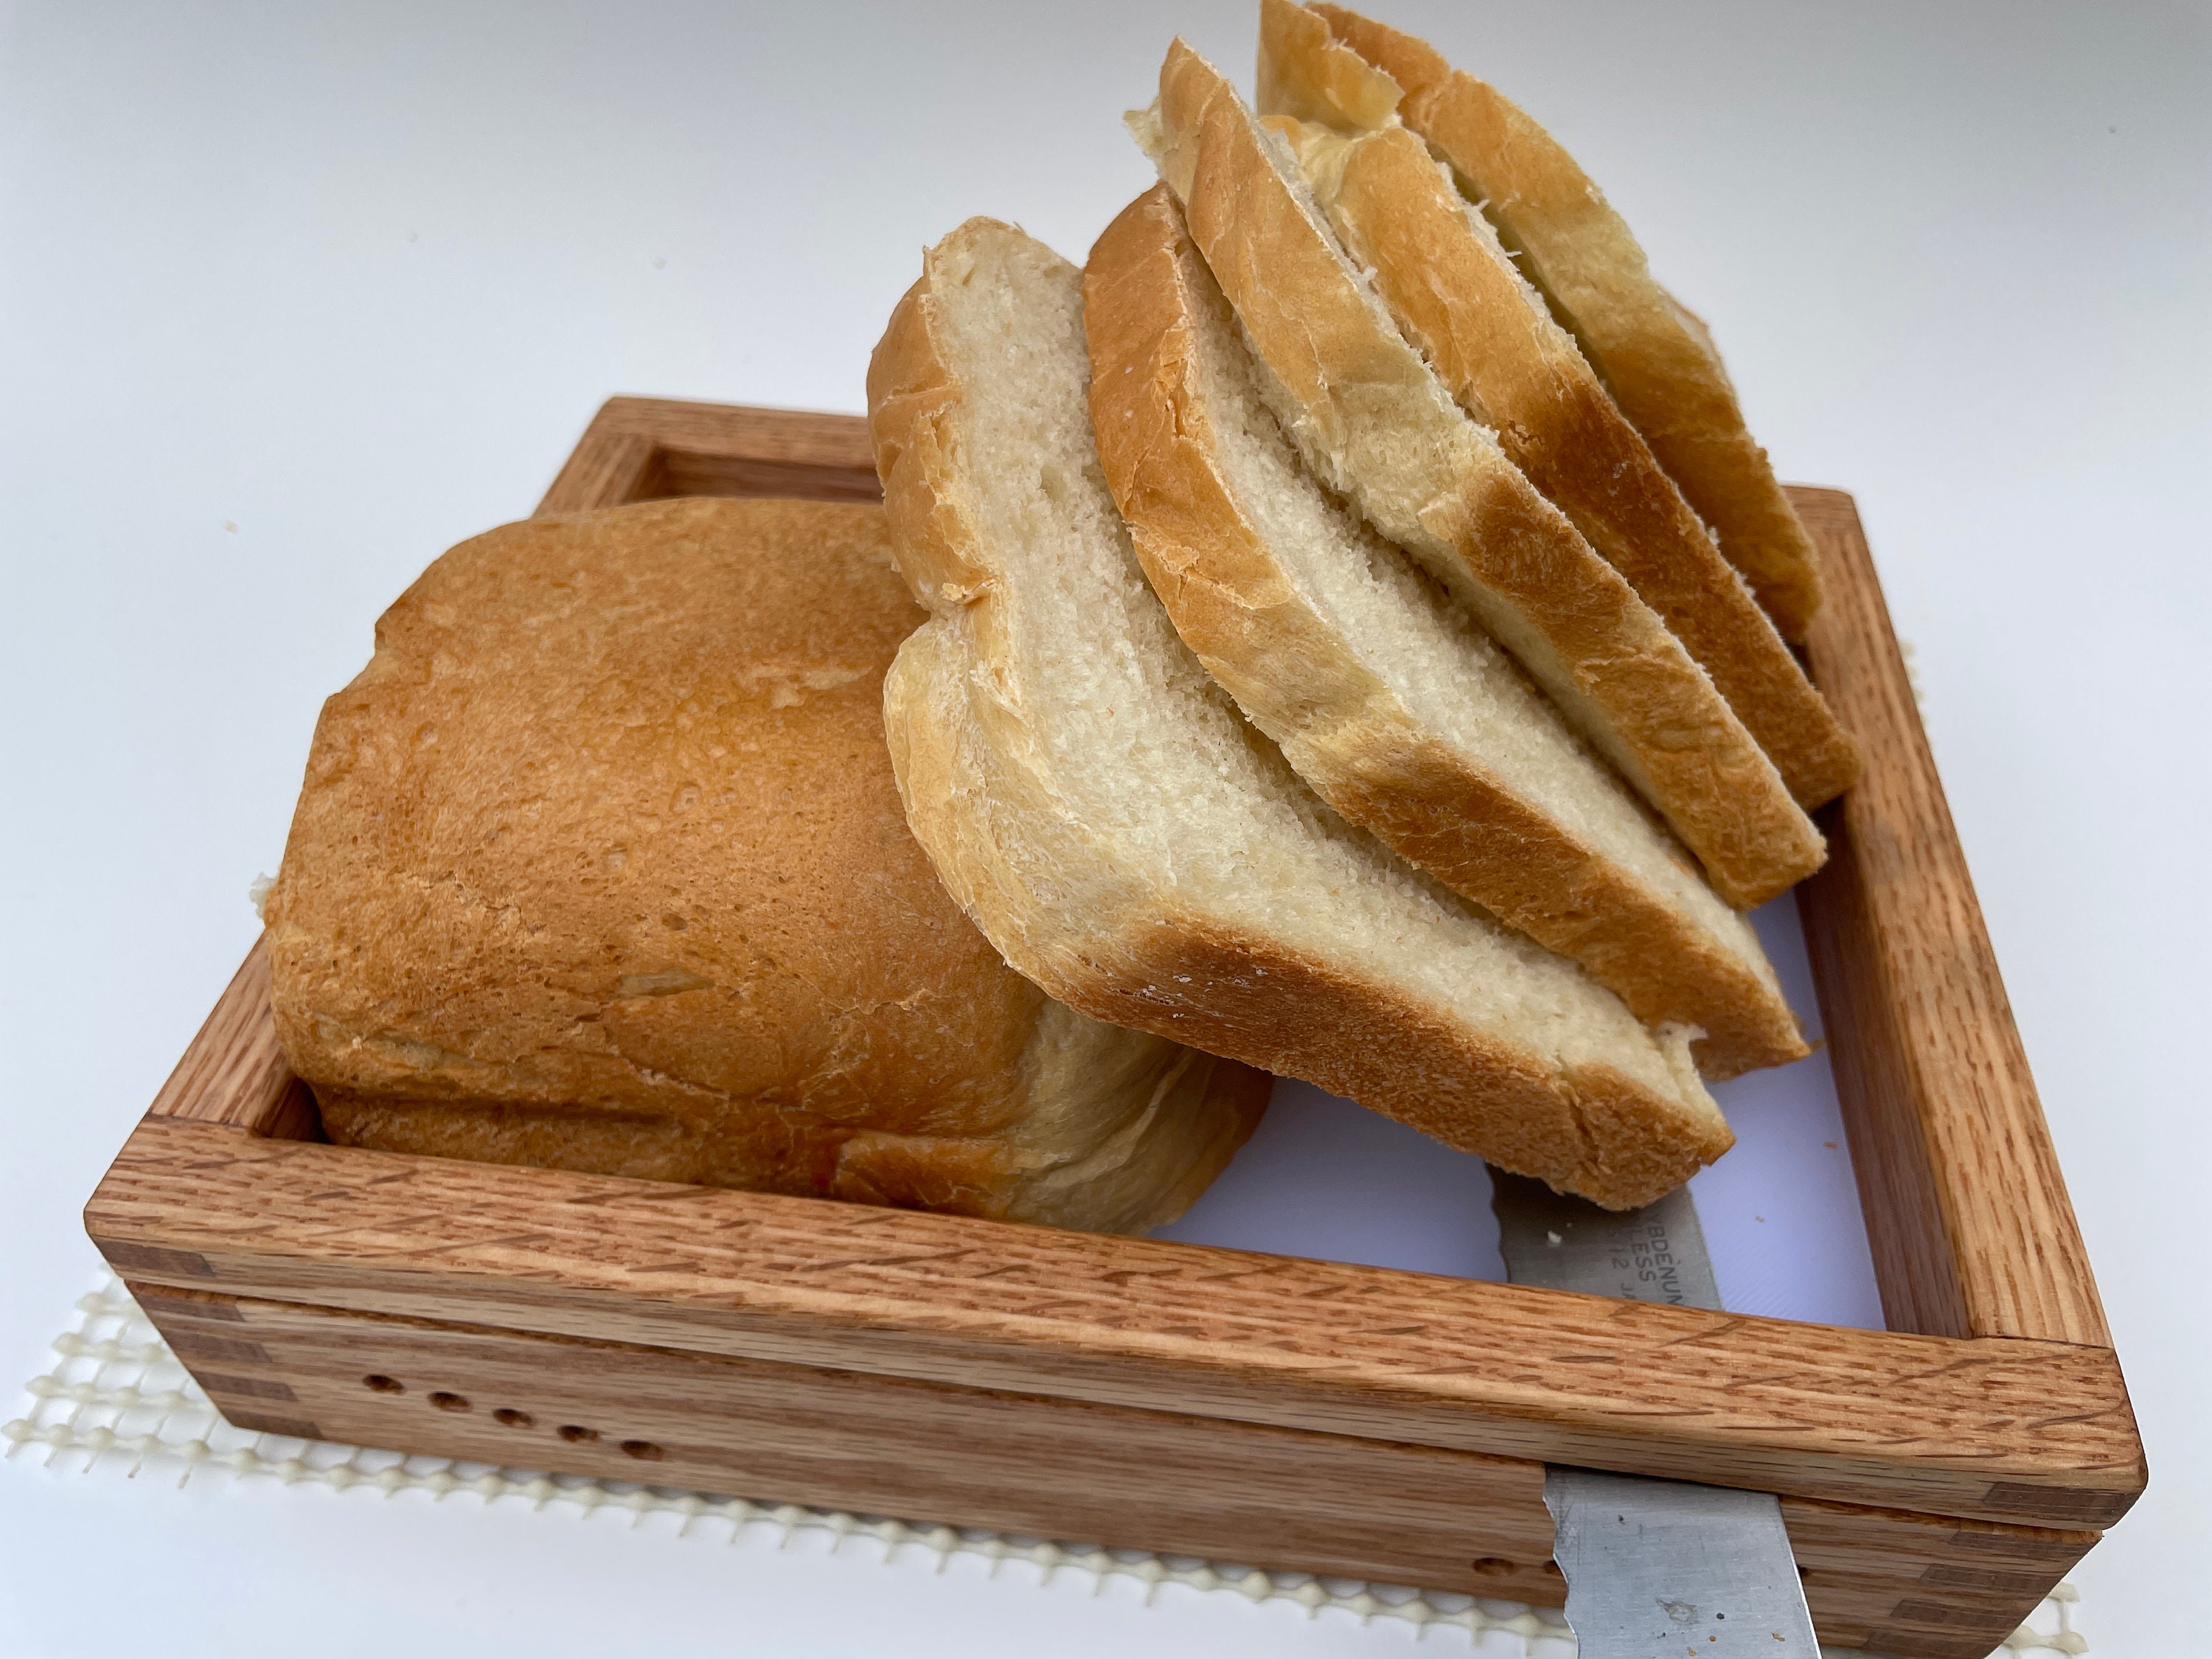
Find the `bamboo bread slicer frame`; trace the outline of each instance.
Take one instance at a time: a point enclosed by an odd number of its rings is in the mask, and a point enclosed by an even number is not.
[[[85,1212],[91,1237],[227,1419],[249,1429],[1553,1604],[1564,1599],[1541,1492],[1546,1462],[1778,1492],[1821,1640],[1919,1659],[1984,1659],[2143,1488],[2143,1454],[2086,1256],[1854,506],[1838,490],[1791,492],[1822,553],[1828,598],[1808,644],[1812,672],[1867,754],[1863,781],[1819,817],[1832,856],[1798,896],[1889,1330],[1866,1332],[1259,1254],[711,1188],[332,1146],[274,1038],[266,960],[257,945],[101,1183]],[[866,423],[854,417],[618,398],[603,407],[538,509],[541,515],[687,494],[877,500]]]

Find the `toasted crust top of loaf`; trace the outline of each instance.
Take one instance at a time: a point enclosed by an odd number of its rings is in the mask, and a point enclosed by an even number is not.
[[[1177,40],[1161,70],[1160,98],[1146,131],[1163,176],[1182,203],[1192,236],[1231,303],[1261,364],[1266,397],[1310,467],[1446,586],[1521,662],[1578,729],[1667,819],[1734,905],[1762,903],[1820,866],[1825,843],[1742,723],[1664,623],[1453,400],[1337,244],[1281,138],[1263,130],[1220,72]]]
[[[1331,3],[1311,6],[1341,40],[1396,81],[1405,93],[1401,115],[1461,176],[1576,337],[1616,399],[1787,638],[1801,641],[1821,599],[1815,549],[1744,422],[1735,389],[1705,328],[1652,277],[1644,252],[1623,220],[1566,150],[1532,118],[1486,82],[1455,70],[1428,44]]]
[[[463,544],[436,562],[380,620],[372,663],[325,707],[269,919],[278,1036],[337,1137],[391,1147],[1109,1227],[1150,1225],[1188,1202],[1249,1129],[1266,1080],[1061,1008],[1009,969],[945,896],[904,823],[881,737],[880,680],[898,644],[922,617],[893,571],[881,508],[799,502],[677,500],[511,525]]]
[[[1012,963],[1075,1007],[1318,1083],[1504,1164],[1618,1206],[1648,1202],[1725,1149],[1731,1137],[1695,1078],[1683,1032],[1655,1039],[1610,993],[1398,862],[1313,797],[1179,642],[1144,578],[1101,472],[1091,434],[1079,273],[1012,227],[972,220],[932,248],[870,362],[870,419],[902,569],[933,615],[906,642],[885,681],[885,726],[908,819],[951,890]]]
[[[1445,599],[1309,477],[1259,400],[1229,307],[1188,237],[1171,193],[1158,185],[1126,209],[1093,248],[1084,282],[1093,417],[1102,462],[1147,575],[1184,641],[1329,805],[1488,911],[1582,964],[1648,1023],[1698,1026],[1699,1068],[1714,1078],[1800,1057],[1807,1049],[1749,926],[1708,889],[1689,859],[1502,654]]]
[[[1492,228],[1396,114],[1396,83],[1334,37],[1323,18],[1290,0],[1264,0],[1259,106],[1297,149],[1307,180],[1350,255],[1370,273],[1394,318],[1471,417],[1494,430],[1505,452],[1638,591],[1698,662],[1775,764],[1798,804],[1810,809],[1839,794],[1857,775],[1857,750],[1751,592],[1534,288],[1516,270]]]

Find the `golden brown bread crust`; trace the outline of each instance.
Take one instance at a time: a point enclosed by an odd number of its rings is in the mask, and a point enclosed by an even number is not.
[[[920,613],[893,573],[880,508],[788,501],[678,500],[511,525],[463,544],[436,562],[380,620],[372,663],[325,707],[269,919],[278,1036],[339,1140],[394,1149],[1122,1229],[1164,1220],[1220,1169],[1255,1118],[1267,1079],[1075,1017],[1009,969],[946,897],[904,823],[881,738],[880,678]]]
[[[1262,10],[1259,109],[1283,125],[1347,252],[1370,272],[1394,316],[1463,407],[1495,432],[1506,453],[1638,592],[1701,665],[1775,764],[1799,805],[1811,810],[1839,794],[1857,775],[1857,750],[1754,598],[1581,355],[1419,137],[1398,123],[1396,84],[1334,37],[1325,20],[1292,0],[1265,0]]]
[[[1624,418],[1566,334],[1522,299],[1518,276],[1481,243],[1459,196],[1410,130],[1397,127],[1352,140],[1331,214],[1355,257],[1370,268],[1392,310],[1464,407],[1498,432],[1503,447],[1681,640],[1774,763],[1796,802],[1809,811],[1839,795],[1858,775],[1858,750],[1736,570],[1728,563],[1641,436]]]
[[[1279,942],[1200,916],[1133,918],[1113,939],[1085,951],[1083,976],[1071,978],[1065,1000],[1097,1017],[1164,1032],[1193,1046],[1254,1059],[1269,1055],[1278,1073],[1303,1078],[1514,1172],[1529,1174],[1610,1208],[1636,1208],[1670,1191],[1731,1147],[1734,1138],[1717,1112],[1692,1115],[1605,1064],[1555,1069],[1527,1049],[1444,1019],[1395,988],[1285,950]]]
[[[1406,94],[1401,112],[1405,122],[1464,178],[1573,332],[1618,402],[1786,637],[1800,642],[1821,600],[1816,550],[1745,424],[1733,386],[1707,335],[1652,278],[1641,246],[1579,166],[1544,129],[1492,88],[1451,66],[1427,44],[1332,3],[1313,4],[1338,38],[1397,81]]]
[[[1065,812],[1049,775],[1051,746],[1024,724],[1022,687],[1006,683],[1004,576],[985,532],[963,435],[964,390],[938,317],[939,264],[978,237],[1019,234],[988,221],[970,221],[926,254],[924,273],[896,308],[868,368],[870,423],[901,569],[933,617],[906,641],[884,683],[884,726],[909,823],[955,898],[1017,968],[1074,1009],[1317,1084],[1493,1161],[1619,1209],[1652,1201],[1726,1150],[1733,1139],[1717,1111],[1697,1116],[1603,1066],[1571,1074],[1416,1000],[1401,988],[1310,958],[1261,932],[1167,900]]]
[[[1396,503],[1397,523],[1377,512],[1371,486],[1360,504],[1380,531],[1424,562],[1475,611],[1581,730],[1666,817],[1729,902],[1746,909],[1777,895],[1821,865],[1826,846],[1770,761],[1680,642],[1485,433],[1458,410],[1387,318],[1377,317],[1335,249],[1281,176],[1255,120],[1220,73],[1178,40],[1161,69],[1159,116],[1168,149],[1162,172],[1182,203],[1189,231],[1260,356],[1312,431],[1292,434],[1310,461],[1334,485],[1314,447],[1323,440],[1417,453],[1407,470],[1427,480],[1425,499]]]
[[[1695,1049],[1705,1075],[1718,1079],[1799,1058],[1808,1051],[1781,995],[1743,960],[1568,824],[1557,821],[1432,735],[1297,592],[1220,471],[1212,413],[1200,386],[1195,332],[1201,311],[1225,312],[1225,302],[1186,234],[1172,194],[1158,185],[1124,210],[1092,249],[1085,279],[1085,316],[1092,362],[1091,405],[1102,464],[1146,574],[1183,639],[1330,805],[1494,915],[1583,966],[1648,1023],[1700,1026],[1707,1035]]]

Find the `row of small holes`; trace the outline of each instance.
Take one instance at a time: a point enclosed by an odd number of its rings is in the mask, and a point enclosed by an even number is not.
[[[1486,1577],[1505,1577],[1519,1571],[1518,1565],[1504,1558],[1485,1556],[1472,1562],[1474,1571]],[[633,1439],[622,1442],[619,1448],[627,1455],[647,1462],[665,1458],[665,1449],[653,1442]],[[504,1407],[493,1412],[495,1420],[507,1426],[528,1429],[535,1425],[531,1413]],[[556,1431],[562,1440],[573,1443],[600,1441],[599,1431],[576,1425],[562,1425]],[[431,1404],[441,1409],[465,1412],[471,1408],[466,1398],[447,1391],[436,1391],[429,1396]],[[391,1393],[404,1392],[404,1385],[388,1376],[371,1375],[362,1380],[374,1391]],[[1555,1563],[1545,1562],[1540,1570],[1556,1575],[1559,1571]]]
[[[1504,1577],[1519,1571],[1518,1565],[1502,1557],[1485,1556],[1471,1563],[1475,1572],[1488,1577]],[[665,1459],[665,1450],[654,1442],[635,1439],[620,1442],[621,1451],[643,1462]],[[556,1431],[562,1440],[573,1443],[599,1442],[602,1437],[597,1430],[573,1424],[560,1425]],[[506,1426],[526,1429],[534,1426],[534,1419],[529,1413],[503,1407],[492,1413],[495,1420]],[[465,1396],[442,1390],[431,1393],[429,1402],[440,1409],[464,1413],[472,1408]],[[362,1378],[371,1390],[386,1393],[404,1393],[404,1385],[389,1376],[373,1374]],[[1545,1562],[1540,1570],[1556,1576],[1559,1571],[1554,1562]]]
[[[619,1449],[627,1455],[643,1461],[657,1461],[665,1458],[665,1449],[655,1442],[630,1438],[619,1443]],[[467,1397],[447,1390],[436,1390],[428,1395],[428,1401],[434,1407],[448,1412],[466,1413],[473,1408]],[[494,1420],[507,1427],[529,1429],[536,1425],[532,1414],[513,1407],[500,1407],[492,1412]],[[600,1442],[600,1431],[580,1425],[561,1425],[556,1431],[560,1438],[572,1443]],[[394,1394],[405,1392],[404,1383],[385,1374],[370,1374],[362,1379],[367,1387],[375,1392]]]

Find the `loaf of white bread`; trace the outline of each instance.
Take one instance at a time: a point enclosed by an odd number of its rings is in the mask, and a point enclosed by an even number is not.
[[[899,644],[922,618],[891,566],[883,511],[872,506],[682,499],[526,522],[482,535],[441,556],[381,618],[370,665],[324,707],[282,868],[265,907],[278,1037],[337,1142],[396,1151],[862,1200],[1100,1230],[1139,1231],[1177,1215],[1224,1165],[1262,1111],[1270,1079],[1246,1066],[1074,1012],[1012,971],[951,903],[905,824],[882,736],[881,680]]]

